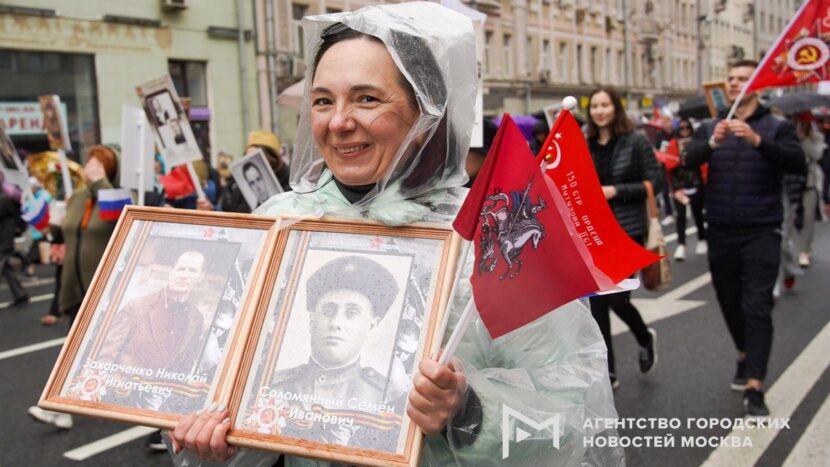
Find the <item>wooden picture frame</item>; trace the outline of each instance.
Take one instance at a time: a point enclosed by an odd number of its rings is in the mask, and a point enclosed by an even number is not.
[[[417,466],[423,441],[420,429],[405,415],[408,390],[412,373],[421,357],[431,355],[440,345],[447,305],[457,265],[460,239],[450,227],[423,225],[395,228],[367,222],[325,219],[307,220],[282,218],[274,259],[266,275],[263,296],[255,313],[253,328],[245,353],[230,405],[232,425],[227,439],[230,444],[337,462],[367,465]],[[332,306],[328,300],[344,303],[360,302],[359,298],[330,298],[343,293],[356,293],[366,301],[352,309]],[[340,313],[353,313],[358,324],[351,327],[332,324]]]
[[[237,374],[256,303],[267,264],[262,258],[271,258],[276,232],[274,219],[249,215],[128,206],[120,218],[39,402],[39,406],[46,409],[168,429],[173,429],[182,417],[214,402],[227,401]]]
[[[712,118],[717,117],[720,111],[729,107],[727,96],[726,82],[722,80],[718,80],[714,81],[708,81],[703,83],[703,91],[708,109]]]

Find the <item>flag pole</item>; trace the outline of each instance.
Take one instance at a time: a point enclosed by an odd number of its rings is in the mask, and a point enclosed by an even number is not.
[[[794,23],[801,15],[808,5],[813,0],[805,0],[794,15],[787,24],[771,47],[768,49],[763,58],[741,90],[738,97],[733,104],[725,120],[730,120],[733,116],[745,94],[747,89],[753,82],[759,73],[764,67],[774,51],[776,50]]]
[[[454,355],[461,340],[472,319],[474,307],[474,298],[471,296],[467,303],[466,307],[460,318],[441,355],[438,363],[446,365]]]
[[[461,240],[465,245],[455,274],[453,285],[447,304],[447,312],[444,317],[444,321],[442,325],[442,329],[446,329],[449,317],[449,311],[451,308],[457,292],[468,254],[472,244]],[[452,341],[459,329],[461,322],[458,324],[450,337],[450,341]],[[433,361],[438,359],[438,351],[441,349],[436,349],[432,357]],[[462,328],[459,333],[463,334],[464,330]],[[444,354],[446,354],[446,350],[445,348]]]
[[[145,146],[144,142],[145,138],[145,127],[144,123],[145,119],[144,115],[142,114],[137,123],[139,138],[139,163],[137,168],[138,188],[137,198],[139,206],[144,206],[145,202],[145,195],[144,182],[145,178],[148,174],[144,174],[144,158],[148,156],[148,155],[144,153]]]

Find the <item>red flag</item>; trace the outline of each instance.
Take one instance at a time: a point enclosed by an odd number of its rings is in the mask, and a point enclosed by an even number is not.
[[[174,168],[167,174],[159,177],[161,183],[164,188],[166,198],[171,199],[176,199],[194,194],[196,190],[189,172],[186,165],[181,165]]]
[[[471,279],[475,303],[483,322],[494,339],[538,318],[567,302],[596,291],[598,287],[579,250],[580,242],[571,235],[557,207],[557,201],[520,131],[509,115],[505,114],[485,162],[453,224],[461,236],[474,242],[476,263]]]
[[[672,139],[665,151],[655,150],[655,155],[657,159],[665,168],[669,172],[678,167],[680,163],[680,155],[678,147],[678,143],[676,139]]]
[[[773,86],[791,86],[811,82],[816,82],[830,78],[830,34],[830,0],[807,0],[802,5],[773,45],[768,51],[748,82],[745,93]]]
[[[605,198],[584,137],[576,120],[569,111],[563,109],[554,123],[538,159],[547,161],[545,172],[566,202],[571,221],[587,247],[596,268],[607,276],[615,284],[651,263],[658,261],[660,257],[643,248],[631,239],[619,225]]]

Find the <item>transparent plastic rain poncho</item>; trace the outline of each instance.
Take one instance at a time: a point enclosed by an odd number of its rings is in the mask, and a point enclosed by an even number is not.
[[[451,223],[466,194],[464,164],[473,124],[475,94],[477,83],[474,35],[470,19],[434,3],[414,2],[401,4],[369,6],[354,12],[305,17],[307,76],[304,102],[292,164],[291,184],[294,191],[274,196],[256,211],[264,215],[292,214],[367,218],[396,226],[420,221]],[[448,435],[428,436],[421,458],[423,465],[624,466],[623,451],[618,448],[600,448],[589,440],[616,436],[614,429],[606,429],[605,421],[617,418],[610,387],[604,341],[584,301],[574,301],[494,341],[476,315],[455,354],[462,362],[468,386],[478,399],[461,406],[465,409],[449,421]],[[358,31],[380,38],[416,93],[421,113],[385,175],[363,200],[351,205],[334,184],[312,137],[308,93],[312,83],[314,58],[324,29],[338,22]],[[469,277],[473,268],[473,255],[469,255],[450,312],[446,341],[471,295]],[[553,443],[551,429],[538,430],[512,416],[503,428],[503,416],[506,407],[537,425],[559,414],[561,430],[558,449]],[[277,454],[243,449],[224,464],[272,466]],[[174,457],[177,465],[204,465],[189,451]],[[285,465],[327,465],[320,461],[289,456]],[[517,427],[528,433],[528,438],[516,443]],[[504,459],[503,440],[509,439],[509,455]]]

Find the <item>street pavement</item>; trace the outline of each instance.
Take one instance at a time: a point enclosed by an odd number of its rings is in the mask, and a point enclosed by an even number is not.
[[[674,438],[675,447],[626,447],[626,458],[628,466],[739,466],[760,465],[811,466],[828,465],[830,431],[826,422],[830,414],[830,281],[830,224],[817,225],[814,264],[799,278],[793,291],[781,295],[774,310],[775,335],[767,383],[767,397],[772,416],[787,421],[776,429],[735,430],[727,426],[700,426],[702,419],[737,419],[743,416],[740,394],[728,388],[735,369],[735,352],[715,299],[705,257],[694,255],[696,235],[689,236],[686,262],[672,262],[673,287],[659,292],[637,291],[633,294],[649,325],[657,331],[659,359],[654,372],[641,376],[637,363],[638,347],[633,337],[620,322],[614,322],[614,341],[621,387],[614,393],[620,417],[677,418],[682,426],[678,429],[656,427],[621,429],[619,441],[644,442],[646,437]],[[51,371],[67,329],[65,323],[44,328],[38,320],[48,310],[54,286],[51,267],[39,268],[37,280],[24,283],[35,301],[26,306],[0,310],[0,419],[3,423],[0,466],[92,466],[109,465],[132,466],[171,465],[168,454],[149,451],[144,444],[148,429],[89,418],[75,417],[75,428],[65,431],[32,420],[26,409],[36,403]],[[720,439],[735,437],[744,447],[721,446]],[[11,300],[7,285],[0,285],[0,303]],[[676,237],[669,226],[670,252],[674,249]],[[684,439],[706,446],[681,447]]]

